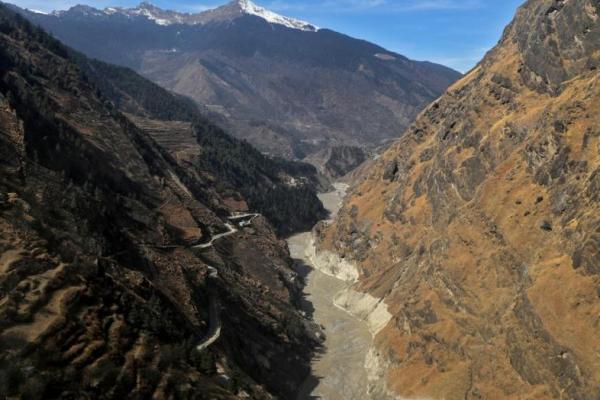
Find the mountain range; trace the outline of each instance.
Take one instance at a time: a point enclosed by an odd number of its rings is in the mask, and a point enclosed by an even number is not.
[[[273,13],[246,0],[237,0],[223,6],[197,14],[188,14],[164,10],[145,2],[133,9],[109,8],[102,10],[80,5],[67,10],[45,14],[23,10],[18,10],[35,24],[41,26],[63,42],[90,57],[131,68],[167,89],[191,98],[203,108],[203,113],[236,136],[247,140],[264,152],[294,158],[302,158],[325,147],[336,145],[374,146],[401,134],[423,108],[442,93],[461,74],[443,66],[427,62],[417,62],[368,42]]]

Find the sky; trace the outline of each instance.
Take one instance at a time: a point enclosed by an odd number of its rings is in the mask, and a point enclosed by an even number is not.
[[[417,60],[426,60],[446,65],[464,73],[476,64],[490,48],[498,42],[504,28],[512,18],[517,8],[525,0],[253,0],[259,5],[281,14],[301,19],[323,28],[327,28],[375,43],[387,49]],[[142,0],[3,0],[26,8],[48,12],[57,9],[66,9],[79,3],[101,8],[111,6],[134,7]],[[190,12],[197,12],[224,4],[229,0],[154,0],[150,2],[162,8]]]

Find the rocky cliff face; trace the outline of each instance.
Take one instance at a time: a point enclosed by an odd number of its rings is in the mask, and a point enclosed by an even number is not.
[[[600,395],[600,362],[598,332],[600,323],[600,117],[596,109],[600,101],[600,3],[595,0],[530,0],[521,7],[497,46],[473,70],[424,111],[404,135],[360,178],[334,224],[319,231],[320,247],[335,251],[359,265],[360,277],[356,288],[384,299],[393,318],[378,335],[368,361],[373,381],[372,393],[399,395],[403,398],[466,399],[597,399]]]
[[[237,229],[206,247],[190,247],[232,230],[226,224],[233,209],[214,187],[214,183],[202,171],[182,168],[179,162],[114,107],[76,66],[68,49],[4,8],[0,9],[0,397],[47,398],[202,398],[212,399],[288,397],[307,374],[312,344],[308,323],[294,308],[299,289],[284,242],[278,240],[269,224],[261,216],[237,225]]]
[[[339,179],[356,169],[367,160],[367,154],[362,148],[350,146],[332,146],[309,156],[305,160],[313,165],[325,176],[333,180]]]
[[[194,99],[212,119],[240,138],[244,138],[264,152],[294,158],[302,158],[329,145],[344,144],[360,145],[377,144],[404,130],[427,104],[437,97],[461,75],[457,72],[436,64],[414,61],[370,43],[296,21],[290,25],[285,17],[277,16],[246,1],[234,1],[224,6],[195,15],[178,15],[144,4],[132,10],[80,8],[75,7],[68,11],[46,15],[20,10],[27,18],[43,27],[65,43],[91,57],[132,68],[166,88]]]

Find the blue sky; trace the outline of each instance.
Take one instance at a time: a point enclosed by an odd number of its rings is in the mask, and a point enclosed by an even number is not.
[[[500,38],[503,28],[511,19],[517,8],[525,0],[254,0],[260,5],[282,14],[302,19],[319,26],[331,29],[359,38],[368,40],[413,59],[437,62],[464,72],[471,68]],[[137,5],[141,0],[4,0],[27,8],[45,11],[68,8],[73,5],[81,3],[101,8],[112,6],[128,7]],[[190,12],[203,10],[223,4],[229,0],[155,0],[150,2],[160,7]]]

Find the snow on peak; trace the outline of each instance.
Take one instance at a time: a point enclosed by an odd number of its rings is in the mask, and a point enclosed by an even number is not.
[[[25,9],[33,13],[37,14],[48,15],[49,13],[39,10],[35,9]]]
[[[280,15],[257,5],[249,0],[235,0],[240,8],[244,13],[260,17],[270,23],[283,25],[289,28],[310,31],[318,31],[319,28],[307,22]]]
[[[242,15],[251,15],[259,17],[271,24],[276,24],[284,26],[288,28],[314,32],[319,30],[319,28],[309,23],[292,18],[280,15],[257,5],[249,0],[233,0],[232,2],[220,7],[196,14],[183,13],[175,11],[164,10],[148,2],[144,1],[134,8],[108,7],[101,11],[89,6],[79,5],[73,7],[67,11],[55,11],[52,15],[61,16],[70,12],[86,16],[106,17],[118,14],[131,18],[136,17],[143,17],[159,25],[165,26],[177,24],[186,24],[191,25],[204,24],[213,21],[219,21],[236,18]]]
[[[135,8],[126,9],[118,7],[107,7],[102,11],[106,15],[120,14],[129,17],[138,17],[140,16],[152,21],[159,25],[166,26],[174,24],[179,24],[186,23],[185,18],[189,16],[189,14],[183,14],[172,11],[165,11],[147,2],[142,2]]]

